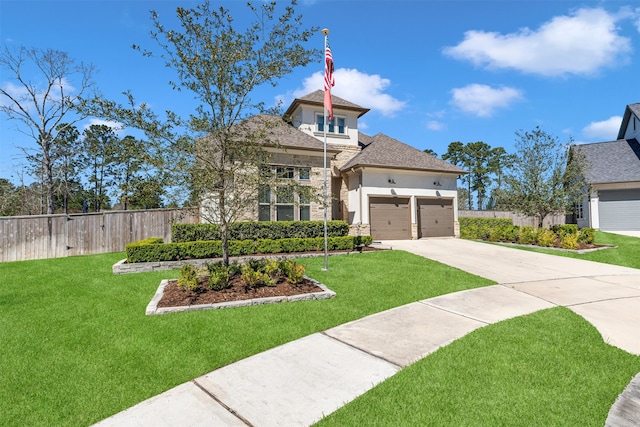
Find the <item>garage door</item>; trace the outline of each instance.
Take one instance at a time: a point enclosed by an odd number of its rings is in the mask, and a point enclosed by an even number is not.
[[[624,190],[611,190],[599,192],[599,203],[600,229],[605,230],[620,230],[633,231],[640,230],[640,189],[628,189]]]
[[[370,218],[371,234],[374,239],[380,240],[411,239],[409,199],[395,198],[371,198],[369,208]]]
[[[437,237],[454,236],[454,213],[452,200],[442,199],[422,199],[417,201],[418,207],[418,217],[419,237]]]

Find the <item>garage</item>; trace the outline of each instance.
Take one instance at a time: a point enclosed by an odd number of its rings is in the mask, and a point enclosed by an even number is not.
[[[623,190],[608,190],[599,192],[599,203],[598,207],[600,219],[600,230],[636,231],[640,229],[640,189],[625,189]]]
[[[389,198],[375,197],[370,199],[369,207],[371,234],[374,239],[379,240],[397,240],[410,239],[411,235],[409,199],[399,198]]]
[[[418,225],[419,237],[445,237],[454,236],[454,216],[453,201],[450,199],[419,199],[417,202]]]

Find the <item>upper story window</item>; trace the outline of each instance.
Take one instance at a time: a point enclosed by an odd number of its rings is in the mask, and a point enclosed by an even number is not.
[[[327,125],[327,133],[342,134],[342,135],[346,134],[346,120],[344,117],[340,117],[334,116],[333,120],[329,121]],[[317,132],[325,132],[325,119],[323,115],[318,114],[316,116]]]

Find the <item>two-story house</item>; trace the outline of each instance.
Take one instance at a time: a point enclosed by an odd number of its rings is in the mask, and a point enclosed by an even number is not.
[[[412,239],[437,236],[459,236],[457,206],[457,178],[466,171],[383,134],[368,136],[358,131],[358,120],[370,110],[332,95],[334,119],[325,124],[323,97],[324,93],[319,90],[293,101],[283,117],[271,116],[270,139],[279,141],[277,147],[265,147],[271,154],[271,163],[275,173],[281,178],[297,180],[301,184],[313,187],[322,195],[325,178],[324,167],[325,129],[326,133],[328,219],[343,219],[351,225],[351,234],[371,235],[376,239]],[[261,220],[322,220],[325,215],[321,204],[295,194],[282,194],[268,190],[261,192],[255,212],[246,219]]]

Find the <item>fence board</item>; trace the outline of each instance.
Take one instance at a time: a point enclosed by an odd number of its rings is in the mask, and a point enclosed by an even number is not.
[[[537,229],[538,225],[538,218],[525,216],[516,212],[502,211],[487,211],[465,210],[458,210],[458,217],[489,218],[508,218],[512,219],[514,225],[521,226],[531,226]],[[543,227],[549,228],[554,225],[558,225],[567,223],[567,216],[563,214],[553,214],[546,217],[543,222]]]
[[[10,217],[0,217],[0,262],[61,257],[123,251],[126,244],[150,237],[162,237],[166,243],[171,241],[171,224],[176,223],[199,223],[199,216],[192,211],[184,209],[158,209],[156,210],[122,211],[109,211],[97,213],[67,215],[63,214]]]

